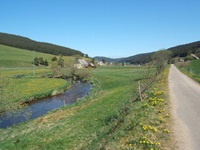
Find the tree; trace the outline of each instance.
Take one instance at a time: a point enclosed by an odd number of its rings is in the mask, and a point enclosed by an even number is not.
[[[88,54],[85,54],[85,58],[89,58]]]
[[[187,53],[187,55],[191,55],[192,54],[192,50],[189,50]]]
[[[51,63],[51,68],[53,75],[53,77],[60,77],[61,75],[61,70],[62,70],[61,66],[59,66],[57,62],[55,62],[55,61]]]
[[[190,55],[189,55],[185,57],[184,60],[184,61],[188,61],[196,59]]]
[[[52,56],[52,61],[57,61],[57,57],[55,55],[53,58]]]
[[[44,65],[44,61],[43,57],[40,57],[38,60],[40,65]]]
[[[200,57],[200,48],[199,48],[195,51],[195,55],[198,57]]]
[[[49,64],[47,60],[45,60],[44,63],[45,66],[48,66]]]
[[[171,58],[172,54],[172,52],[170,51],[164,50],[160,50],[156,52],[155,52],[152,57],[152,58],[155,63],[157,71],[157,73],[161,73],[163,71],[165,62],[166,62]]]
[[[91,63],[95,64],[95,59],[93,58],[91,62]]]
[[[36,57],[35,56],[33,64],[37,66],[39,66],[39,59]]]
[[[62,67],[63,69],[64,65],[64,60],[61,55],[58,61],[58,65]]]

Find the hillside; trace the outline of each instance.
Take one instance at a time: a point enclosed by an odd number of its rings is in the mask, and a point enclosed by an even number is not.
[[[152,58],[151,57],[154,52],[150,53],[148,53],[140,54],[128,57],[123,59],[122,61],[125,62],[130,62],[132,64],[143,64],[148,62],[152,60]]]
[[[18,48],[16,48],[8,46],[2,45],[0,43],[0,68],[7,68],[24,67],[32,67],[33,57],[38,57],[38,58],[42,57],[43,59],[49,61],[47,62],[51,63],[52,56],[51,54],[47,54],[39,52],[34,52],[34,53],[31,51]],[[66,62],[70,61],[74,61],[75,58],[72,56],[63,56],[64,61]]]
[[[0,68],[5,68],[22,67],[28,67],[32,66],[33,58],[33,52],[30,51],[17,48],[15,48],[8,46],[0,45]],[[47,54],[36,52],[34,53],[35,57],[42,57],[47,60],[50,61],[52,57],[50,54]]]
[[[176,56],[182,57],[186,57],[189,51],[192,51],[190,52],[195,53],[195,52],[199,47],[200,49],[200,41],[196,41],[198,42],[194,42],[186,44],[180,45],[166,49],[171,51],[173,55],[172,57],[178,57]]]
[[[97,56],[93,58],[98,61],[106,60],[104,61],[106,62],[118,62],[122,60],[124,58],[117,58],[115,59],[101,56]]]
[[[0,44],[9,46],[24,49],[34,51],[51,54],[56,55],[62,55],[66,56],[79,55],[83,56],[83,53],[79,51],[69,48],[56,45],[48,43],[40,42],[35,41],[28,38],[11,34],[3,33],[0,32]]]
[[[97,60],[101,60],[103,59],[108,62],[130,62],[132,64],[143,64],[148,62],[152,60],[152,55],[155,53],[153,52],[149,53],[138,54],[133,56],[132,56],[124,58],[112,59],[113,58],[101,57],[96,57],[93,59]],[[180,57],[185,57],[190,53],[195,53],[195,52],[199,47],[200,49],[200,41],[196,41],[198,42],[187,43],[189,44],[180,45],[166,49],[167,50],[172,52],[172,58],[179,56]]]

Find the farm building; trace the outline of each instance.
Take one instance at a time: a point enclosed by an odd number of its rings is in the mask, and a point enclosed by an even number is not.
[[[77,69],[84,68],[95,68],[94,64],[92,63],[88,63],[86,60],[82,59],[78,59],[76,65],[75,63],[75,68],[79,68]]]

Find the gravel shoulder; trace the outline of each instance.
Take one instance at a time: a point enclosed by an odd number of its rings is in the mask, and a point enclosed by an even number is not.
[[[182,73],[181,73],[173,64],[170,69],[169,76],[168,81],[169,79],[169,87],[170,99],[172,107],[172,112],[171,112],[174,122],[174,131],[177,142],[178,149],[183,150],[199,150],[200,148],[200,128],[199,130],[200,124],[200,84],[197,83]]]

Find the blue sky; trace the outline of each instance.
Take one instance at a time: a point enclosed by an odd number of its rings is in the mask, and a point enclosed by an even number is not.
[[[154,51],[165,48],[200,40],[200,12],[199,8],[200,4],[200,0],[119,0],[0,0],[0,16],[1,20],[0,25],[0,32],[10,33],[27,37],[37,41],[47,42],[72,48],[82,51],[92,57],[97,56],[105,56],[114,58],[131,56],[136,54]]]

